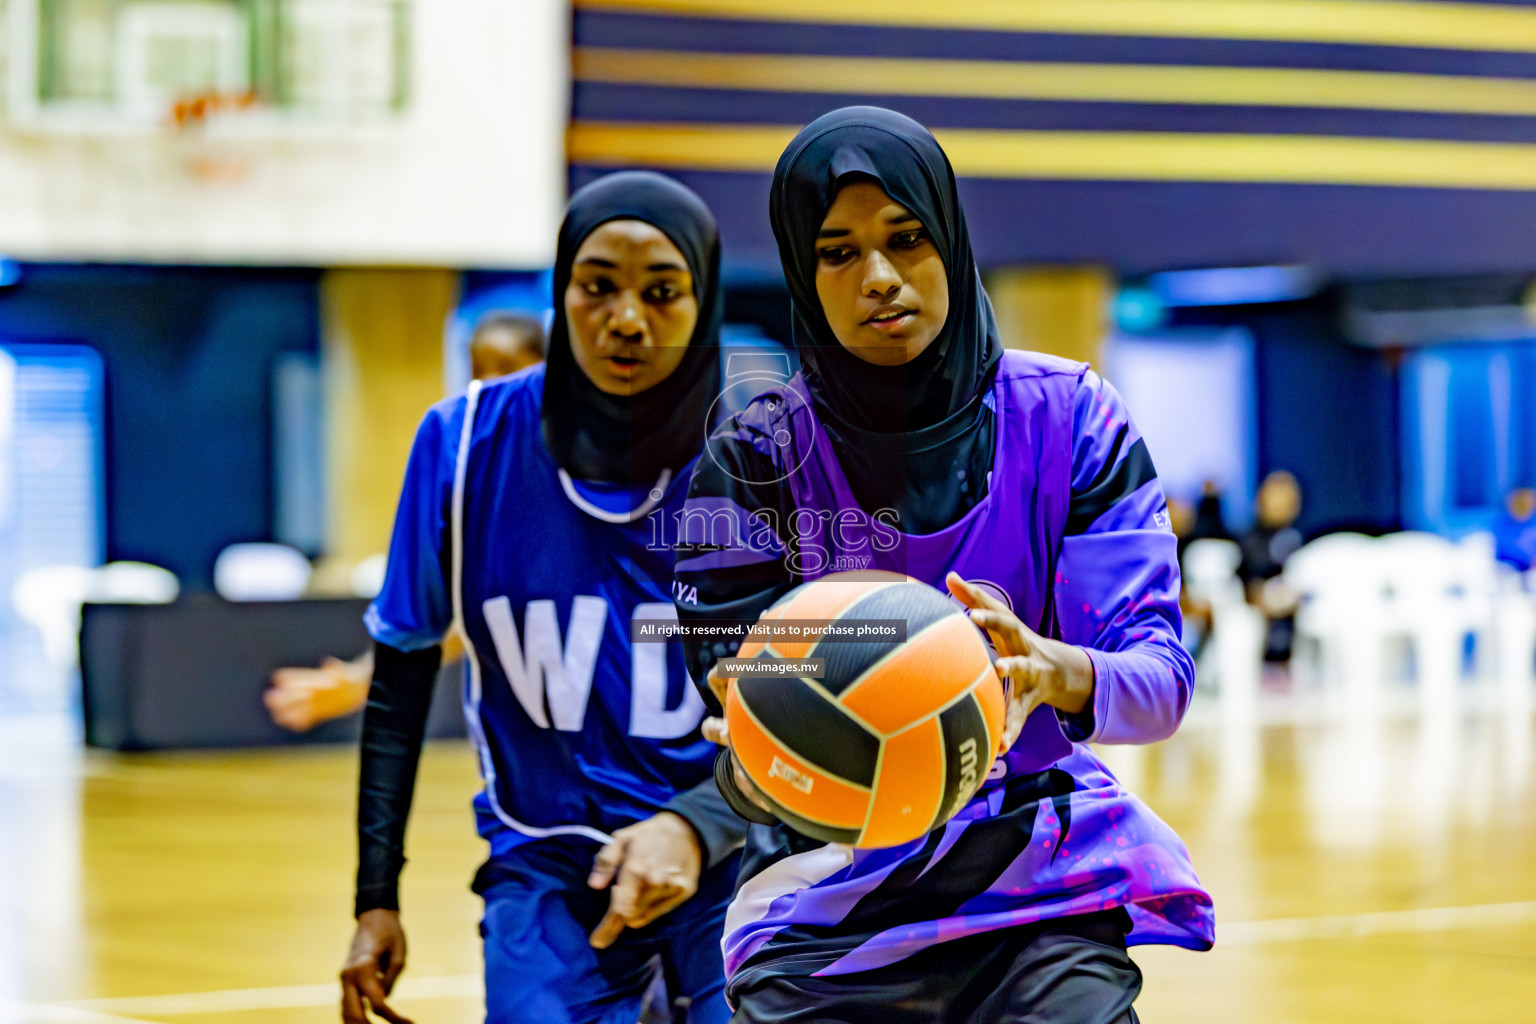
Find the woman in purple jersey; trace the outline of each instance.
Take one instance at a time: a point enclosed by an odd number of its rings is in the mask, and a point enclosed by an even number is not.
[[[893,569],[951,591],[990,635],[1011,686],[1008,753],[996,761],[979,793],[944,826],[904,847],[864,851],[810,840],[767,818],[725,751],[716,774],[733,806],[755,821],[724,935],[727,988],[741,1022],[1131,1022],[1142,978],[1126,946],[1155,941],[1204,950],[1213,942],[1213,910],[1176,835],[1111,776],[1085,742],[1155,742],[1175,731],[1192,692],[1193,663],[1179,644],[1177,547],[1152,463],[1117,394],[1084,364],[1003,349],[974,262],[952,170],[932,135],[908,117],[863,106],[830,113],[801,131],[780,159],[773,181],[770,212],[791,296],[803,375],[763,395],[714,436],[691,481],[692,545],[678,556],[676,592],[682,617],[749,620],[797,584],[843,568]],[[712,663],[729,650],[695,645],[689,649],[692,674],[721,688]],[[725,740],[723,721],[706,730]]]

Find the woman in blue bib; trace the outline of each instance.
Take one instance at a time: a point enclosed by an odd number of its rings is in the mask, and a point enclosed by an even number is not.
[[[401,1018],[386,1002],[406,956],[397,895],[404,834],[431,688],[443,636],[456,625],[466,647],[465,713],[485,784],[473,807],[491,854],[474,882],[483,899],[487,1021],[634,1024],[658,957],[672,995],[691,1001],[690,1022],[726,1020],[719,939],[744,825],[726,807],[712,780],[713,746],[699,734],[704,709],[675,642],[631,642],[647,622],[673,620],[671,539],[652,532],[678,513],[721,386],[719,248],[713,217],[694,193],[659,174],[628,172],[604,177],[574,194],[560,232],[554,274],[555,315],[546,364],[471,388],[431,409],[418,431],[403,487],[383,590],[366,615],[377,658],[362,739],[356,934],[343,975],[345,1021],[363,1024],[366,1005],[391,1022]]]

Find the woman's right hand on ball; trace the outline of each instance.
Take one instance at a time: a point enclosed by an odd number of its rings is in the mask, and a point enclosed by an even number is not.
[[[743,796],[756,806],[773,814],[773,809],[760,794],[743,768],[733,751],[730,756],[734,781]],[[705,738],[721,746],[730,747],[729,729],[725,717],[706,717],[701,724],[701,731]],[[730,688],[735,682],[735,678],[722,675],[718,664],[711,668],[706,678],[707,684],[722,708],[726,706]]]
[[[735,681],[734,677],[727,677],[722,674],[720,667],[718,662],[710,668],[705,681],[722,711],[722,717],[706,717],[701,727],[706,738],[720,745],[728,745],[728,734],[722,710],[726,707],[730,689]]]

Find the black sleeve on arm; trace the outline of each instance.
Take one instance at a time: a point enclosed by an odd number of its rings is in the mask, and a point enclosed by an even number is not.
[[[679,548],[674,591],[680,622],[705,619],[752,623],[769,606],[801,581],[791,573],[784,556],[737,565],[694,570],[689,563],[724,546],[719,544]],[[758,516],[784,541],[791,511],[789,495],[777,482],[782,474],[744,439],[722,437],[728,427],[711,439],[709,457],[699,459],[690,482],[689,500],[727,498],[750,515]],[[738,645],[733,642],[684,642],[685,662],[712,715],[721,710],[704,680],[717,659],[734,655]],[[736,538],[737,546],[745,548],[744,538]]]
[[[404,864],[404,839],[435,677],[442,659],[439,645],[407,653],[381,643],[376,643],[373,679],[363,720],[358,808],[359,861],[355,900],[355,915],[373,909],[399,910],[398,879]]]
[[[693,828],[699,841],[706,869],[715,867],[735,851],[742,847],[748,823],[735,813],[720,792],[712,775],[692,788],[676,794],[664,809],[679,815]]]

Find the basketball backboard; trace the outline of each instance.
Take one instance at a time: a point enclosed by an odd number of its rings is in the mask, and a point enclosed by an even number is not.
[[[242,131],[270,136],[321,124],[327,129],[386,121],[403,110],[408,100],[410,0],[9,0],[0,5],[5,14],[6,88],[13,123],[33,129],[105,134],[184,130],[238,112]]]

